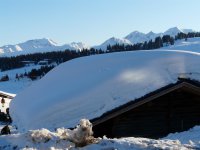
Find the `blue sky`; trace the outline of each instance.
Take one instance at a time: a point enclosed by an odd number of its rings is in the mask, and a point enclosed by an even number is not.
[[[200,21],[199,17],[200,13],[200,0],[1,0],[0,9],[0,45],[10,44],[14,44],[31,39],[42,38],[50,38],[61,44],[66,43],[82,41],[83,42],[90,45],[96,45],[113,36],[121,38],[133,31],[138,30],[146,33],[151,30],[155,32],[162,32],[171,27],[177,26],[181,28],[191,28],[200,32]]]

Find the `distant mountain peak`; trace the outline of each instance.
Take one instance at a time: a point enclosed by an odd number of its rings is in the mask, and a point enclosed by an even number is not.
[[[167,30],[177,30],[181,31],[181,29],[179,27],[175,26],[176,27],[172,27]]]
[[[147,35],[149,35],[156,34],[152,31],[151,31],[146,34]]]
[[[117,44],[131,45],[132,44],[129,40],[125,39],[115,38],[117,37],[112,37],[110,38],[104,42],[100,45],[98,46],[94,46],[94,48],[99,49],[106,50],[108,45],[112,46],[116,44]]]

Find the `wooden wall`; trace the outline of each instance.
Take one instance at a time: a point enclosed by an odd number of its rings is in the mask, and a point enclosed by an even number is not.
[[[184,131],[196,125],[200,125],[200,95],[189,92],[185,89],[180,89],[170,93],[153,100],[125,113],[118,116],[98,125],[93,128],[95,136],[101,136],[106,135],[109,137],[131,137],[129,136],[139,137],[158,138],[166,136],[169,133]]]

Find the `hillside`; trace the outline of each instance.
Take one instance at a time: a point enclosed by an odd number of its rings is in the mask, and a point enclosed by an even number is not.
[[[178,50],[191,51],[196,52],[200,52],[200,38],[196,37],[197,38],[188,38],[187,40],[183,39],[184,40],[177,40],[174,45],[172,45],[165,47],[164,47],[160,49],[165,49]]]
[[[25,74],[23,73],[28,72],[32,70],[33,69],[38,69],[42,66],[40,65],[34,65],[30,66],[26,66],[22,68],[10,70],[2,72],[0,72],[0,77],[7,75],[9,76],[9,81],[1,82],[0,83],[0,90],[3,91],[11,93],[17,94],[24,90],[26,88],[30,86],[34,81],[30,80],[32,79],[25,78],[18,80],[16,78],[16,74]]]

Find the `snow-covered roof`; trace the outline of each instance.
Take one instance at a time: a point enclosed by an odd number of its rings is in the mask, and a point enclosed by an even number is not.
[[[183,74],[189,78],[200,81],[200,53],[183,51],[163,50],[150,50],[148,51],[126,52],[106,54],[84,57],[72,60],[62,64],[52,70],[43,78],[33,84],[23,92],[17,95],[12,103],[10,108],[12,117],[14,122],[21,131],[25,130],[43,128],[54,129],[58,127],[73,127],[78,123],[81,118],[93,119],[101,116],[106,112],[123,105],[129,102],[167,85],[177,82],[179,76]]]
[[[15,94],[9,93],[2,91],[0,91],[0,97],[1,95],[9,98],[13,98],[17,95]]]

